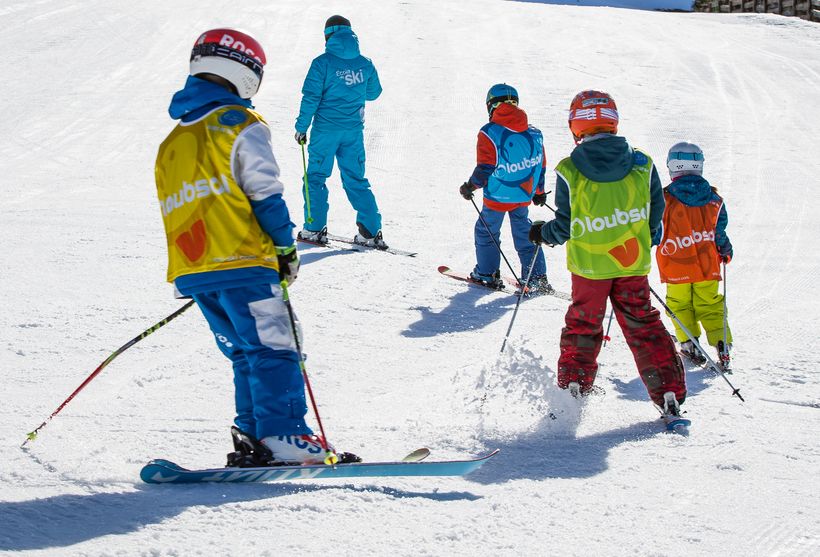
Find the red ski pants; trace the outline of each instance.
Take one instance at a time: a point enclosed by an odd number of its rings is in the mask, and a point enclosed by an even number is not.
[[[592,280],[572,274],[572,301],[565,318],[566,325],[562,330],[557,379],[559,387],[566,388],[570,382],[577,381],[584,392],[593,386],[598,367],[597,360],[603,337],[603,322],[606,312],[607,298],[611,300],[617,320],[632,352],[641,378],[653,402],[663,406],[663,393],[673,391],[678,401],[683,403],[686,393],[684,369],[671,337],[660,319],[660,312],[652,307],[647,276],[622,277],[611,279]]]

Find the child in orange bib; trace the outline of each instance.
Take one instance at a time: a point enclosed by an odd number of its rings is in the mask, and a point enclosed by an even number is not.
[[[681,142],[671,148],[666,160],[672,182],[664,190],[666,206],[663,218],[663,235],[656,251],[656,255],[661,281],[667,284],[666,303],[688,330],[698,339],[702,327],[706,334],[708,343],[717,348],[720,360],[727,363],[732,340],[725,313],[724,297],[718,292],[721,278],[721,263],[728,263],[734,253],[726,231],[728,218],[723,199],[702,175],[704,158],[701,148],[691,143]],[[676,336],[681,345],[681,353],[696,363],[702,363],[706,360],[697,350],[680,325],[674,321]]]

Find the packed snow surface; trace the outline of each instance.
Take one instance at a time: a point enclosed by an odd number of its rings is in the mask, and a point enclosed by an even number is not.
[[[0,552],[40,555],[820,555],[820,361],[817,330],[820,221],[817,92],[820,88],[820,25],[778,16],[675,13],[492,0],[391,2],[155,0],[113,3],[99,0],[16,0],[0,5],[4,36],[2,141],[0,366],[5,380],[0,408]],[[191,310],[117,357],[22,451],[19,445],[111,352],[182,305],[165,282],[165,240],[152,178],[156,149],[174,124],[165,112],[171,96],[185,81],[190,48],[201,30],[222,26],[242,27],[261,40],[270,60],[255,106],[269,121],[293,219],[301,223],[301,151],[292,139],[303,79],[312,58],[323,51],[323,21],[335,12],[347,16],[379,71],[385,93],[367,107],[368,174],[383,213],[385,240],[397,247],[420,252],[416,258],[318,248],[301,249],[303,268],[290,293],[305,330],[307,365],[330,441],[371,461],[395,459],[420,446],[431,447],[433,459],[466,457],[501,448],[500,455],[466,478],[390,478],[237,485],[159,486],[142,484],[138,471],[150,458],[163,457],[194,468],[221,466],[229,449],[233,403],[231,372],[198,310]],[[592,87],[610,92],[619,104],[622,134],[662,164],[669,146],[684,139],[699,143],[706,155],[706,176],[725,196],[736,257],[728,267],[728,303],[736,350],[732,381],[747,400],[743,404],[719,376],[698,368],[688,370],[690,437],[665,433],[616,325],[600,357],[599,385],[607,392],[574,405],[553,384],[566,302],[548,296],[522,302],[504,355],[498,353],[514,310],[515,298],[453,281],[435,272],[440,263],[465,272],[472,268],[475,210],[456,191],[474,168],[476,132],[485,121],[484,94],[497,81],[515,85],[532,123],[543,131],[549,162],[554,165],[574,147],[565,120],[574,93]],[[330,232],[352,236],[355,218],[335,173],[331,180]],[[563,248],[546,249],[550,275],[557,289],[570,289]],[[511,238],[505,228],[502,248],[514,260]],[[533,208],[532,218],[550,219],[547,208]],[[653,288],[665,291],[653,272]]]

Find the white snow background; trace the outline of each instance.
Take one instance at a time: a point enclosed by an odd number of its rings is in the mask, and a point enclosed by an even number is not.
[[[820,225],[818,131],[820,127],[820,25],[780,16],[673,13],[504,1],[173,1],[3,1],[0,236],[0,368],[4,377],[0,405],[0,553],[32,555],[743,555],[820,555],[820,390],[817,322]],[[191,310],[119,356],[68,405],[24,452],[19,445],[112,351],[182,305],[164,282],[167,254],[152,174],[157,147],[174,125],[165,112],[171,96],[185,82],[190,48],[201,30],[221,26],[243,27],[262,41],[270,61],[255,106],[269,121],[293,219],[301,226],[301,151],[292,138],[302,82],[312,58],[323,51],[323,21],[335,12],[347,16],[379,71],[385,93],[367,107],[368,174],[383,213],[385,239],[394,246],[420,252],[416,258],[315,248],[301,249],[303,265],[291,297],[305,328],[307,366],[331,443],[373,461],[396,459],[419,446],[431,447],[434,459],[474,456],[499,447],[501,454],[466,478],[384,478],[239,485],[154,486],[141,483],[138,470],[151,458],[164,457],[194,468],[221,466],[230,447],[233,378],[198,309]],[[486,121],[484,95],[496,81],[515,85],[532,123],[543,131],[550,166],[574,147],[566,123],[568,103],[579,90],[596,87],[612,93],[620,108],[622,134],[655,157],[665,180],[664,155],[677,140],[694,140],[706,153],[706,176],[726,198],[736,259],[728,266],[728,304],[736,345],[733,381],[747,400],[742,404],[713,372],[690,368],[685,409],[693,422],[689,438],[665,433],[617,327],[600,355],[599,381],[607,394],[587,399],[574,419],[553,382],[566,303],[551,296],[522,302],[505,355],[498,356],[516,299],[449,280],[435,271],[441,263],[466,272],[473,264],[474,208],[456,192],[474,167],[476,132]],[[331,233],[353,235],[355,218],[335,173],[331,180]],[[552,282],[561,290],[570,288],[563,247],[546,251]],[[502,248],[515,259],[506,224]],[[534,207],[532,218],[550,219],[549,210]]]

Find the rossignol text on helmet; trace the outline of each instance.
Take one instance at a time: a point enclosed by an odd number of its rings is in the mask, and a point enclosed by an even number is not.
[[[667,157],[667,167],[673,180],[685,175],[703,175],[704,156],[702,150],[698,145],[688,142],[679,142],[671,147]]]
[[[519,99],[517,90],[511,86],[503,83],[494,85],[489,89],[486,98],[486,105],[488,114],[492,115],[493,111],[502,103],[509,103],[517,106]]]
[[[190,74],[194,76],[205,73],[219,76],[232,84],[241,98],[249,99],[258,91],[263,75],[263,69],[266,62],[265,54],[261,46],[254,38],[240,31],[224,28],[207,30],[199,36],[191,52],[190,65]]]
[[[569,127],[577,144],[585,136],[600,133],[617,133],[619,118],[616,104],[610,95],[604,92],[589,90],[577,93],[571,103],[568,119]]]

